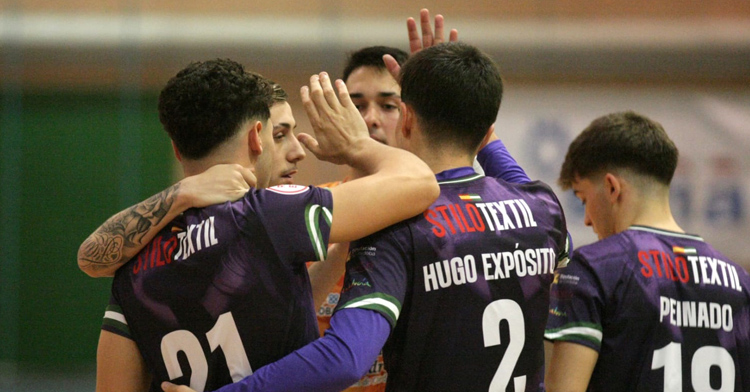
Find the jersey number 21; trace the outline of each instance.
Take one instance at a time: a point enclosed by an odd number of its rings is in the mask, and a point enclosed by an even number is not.
[[[177,354],[182,350],[187,358],[192,372],[190,379],[190,388],[200,392],[204,391],[206,384],[208,372],[208,362],[198,339],[194,334],[186,330],[178,330],[165,335],[161,342],[161,350],[170,381],[183,376],[178,360]],[[227,312],[221,315],[212,329],[205,334],[212,352],[221,347],[227,362],[228,369],[234,383],[252,374],[252,370],[231,312]]]

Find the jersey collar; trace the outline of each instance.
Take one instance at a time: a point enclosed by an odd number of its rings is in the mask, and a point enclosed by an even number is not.
[[[648,226],[635,225],[631,225],[627,230],[633,230],[644,231],[674,237],[691,239],[699,241],[704,242],[703,238],[699,236],[691,234],[683,233],[660,229]]]
[[[464,167],[460,167],[446,170],[436,174],[436,178],[439,184],[448,184],[461,182],[465,182],[470,181],[482,177],[482,175],[476,173],[472,167],[468,166]]]

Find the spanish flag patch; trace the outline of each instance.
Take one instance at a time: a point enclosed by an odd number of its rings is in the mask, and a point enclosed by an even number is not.
[[[697,250],[694,248],[689,247],[685,247],[673,246],[673,253],[678,254],[684,254],[693,255],[697,254]]]
[[[459,194],[459,196],[460,200],[465,201],[480,201],[482,200],[480,196],[477,194]]]

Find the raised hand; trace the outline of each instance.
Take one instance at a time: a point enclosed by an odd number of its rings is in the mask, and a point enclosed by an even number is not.
[[[423,49],[445,42],[444,35],[444,20],[443,16],[439,14],[435,16],[434,25],[434,35],[430,22],[429,10],[423,8],[420,13],[421,39],[417,27],[416,21],[410,17],[407,20],[407,30],[411,55],[415,54]],[[385,55],[384,60],[386,67],[391,75],[397,80],[400,71],[400,67],[396,60],[390,55]],[[458,41],[458,33],[456,29],[451,29],[449,33],[449,41],[454,42]]]
[[[444,18],[441,14],[436,15],[434,23],[435,27],[434,36],[430,23],[429,11],[423,8],[420,12],[420,21],[422,36],[420,41],[415,20],[411,17],[407,19],[407,28],[411,55],[425,48],[444,42]],[[456,29],[452,29],[449,34],[449,39],[452,43],[458,40],[458,33]]]
[[[339,93],[335,93],[328,73],[323,72],[318,75],[311,76],[309,87],[305,86],[301,88],[301,96],[304,107],[315,133],[315,137],[304,133],[298,135],[299,141],[303,144],[319,159],[338,164],[350,163],[348,157],[355,153],[361,141],[369,140],[369,133],[366,124],[352,101],[345,84],[342,80],[336,80],[336,87]]]

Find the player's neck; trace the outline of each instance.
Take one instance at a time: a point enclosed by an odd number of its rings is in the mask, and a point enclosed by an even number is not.
[[[669,197],[668,193],[664,195],[635,197],[628,201],[628,206],[623,209],[623,216],[621,229],[627,229],[627,227],[634,225],[646,226],[674,232],[685,232],[677,223],[672,215],[669,203]]]
[[[436,174],[446,170],[462,167],[473,166],[473,156],[470,155],[451,147],[445,148],[438,148],[424,144],[420,148],[413,152],[425,162],[432,170]]]
[[[181,163],[185,177],[199,174],[218,164],[239,164],[252,170],[254,166],[247,159],[243,159],[236,157],[231,157],[224,155],[220,155],[215,155],[198,160],[189,160],[183,159]]]
[[[435,174],[448,170],[457,168],[462,167],[472,166],[474,161],[470,158],[468,159],[464,157],[433,157],[420,157],[425,161]]]

